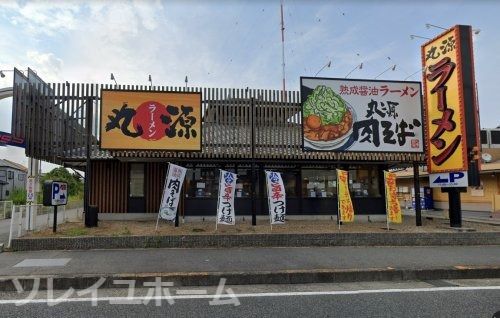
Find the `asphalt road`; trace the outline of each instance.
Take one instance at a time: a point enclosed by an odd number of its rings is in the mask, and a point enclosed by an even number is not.
[[[500,246],[428,246],[424,247],[321,247],[275,248],[187,249],[129,249],[107,250],[63,251],[5,252],[0,254],[0,276],[68,274],[94,274],[184,272],[246,271],[251,272],[260,271],[314,269],[353,269],[394,267],[399,269],[418,268],[430,268],[452,266],[487,266],[500,264]],[[59,267],[13,267],[24,259],[50,259],[65,258],[70,259],[66,266]]]
[[[454,281],[392,283],[375,283],[370,285],[340,284],[295,285],[278,286],[274,285],[262,286],[224,286],[220,300],[228,302],[224,304],[209,304],[213,299],[214,290],[208,290],[208,295],[195,295],[192,290],[190,295],[179,295],[177,291],[171,290],[169,295],[177,295],[175,299],[158,298],[159,307],[154,299],[144,304],[145,297],[137,297],[129,300],[137,300],[140,304],[112,304],[111,302],[123,301],[123,291],[111,290],[102,291],[95,306],[87,299],[74,298],[55,305],[49,306],[42,298],[34,300],[30,303],[18,306],[9,299],[12,295],[1,294],[0,311],[2,317],[493,317],[494,313],[500,310],[500,280],[484,282],[477,281],[461,283]],[[229,287],[234,294],[228,296]],[[142,290],[143,295],[148,293]]]

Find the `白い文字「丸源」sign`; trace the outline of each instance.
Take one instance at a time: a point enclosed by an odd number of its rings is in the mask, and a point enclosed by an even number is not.
[[[201,151],[201,93],[140,91],[102,90],[101,125],[101,149],[108,149],[170,150],[189,151]]]

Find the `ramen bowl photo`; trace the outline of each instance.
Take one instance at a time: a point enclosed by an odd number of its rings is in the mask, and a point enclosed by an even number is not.
[[[352,133],[352,129],[355,118],[355,114],[352,107],[330,88],[322,85],[316,87],[312,93],[304,103],[303,112],[303,120],[304,140],[315,147],[322,148],[333,148],[344,143]]]

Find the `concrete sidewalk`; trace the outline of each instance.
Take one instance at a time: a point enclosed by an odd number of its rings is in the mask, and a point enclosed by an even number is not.
[[[500,217],[495,217],[489,212],[484,212],[470,211],[462,210],[462,221],[467,222],[471,222],[487,224],[496,225],[500,226]],[[447,220],[449,219],[447,210],[422,210],[422,217],[429,217]],[[415,216],[415,211],[412,209],[402,209],[403,215]]]
[[[24,278],[23,284],[28,284],[33,277],[53,277],[55,286],[61,287],[87,288],[101,277],[108,279],[108,284],[112,284],[112,279],[136,279],[150,281],[157,277],[162,277],[179,285],[217,285],[220,278],[228,278],[228,284],[292,283],[305,283],[421,279],[482,278],[500,278],[500,246],[431,246],[427,247],[328,247],[282,248],[174,249],[91,250],[85,251],[57,251],[5,252],[0,255],[0,290],[13,290],[12,278]]]

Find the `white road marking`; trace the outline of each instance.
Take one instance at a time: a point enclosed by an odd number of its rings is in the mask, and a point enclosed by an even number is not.
[[[500,290],[500,286],[480,286],[462,287],[454,286],[452,287],[411,288],[360,290],[334,291],[291,292],[248,293],[236,294],[190,295],[164,296],[154,296],[150,297],[146,296],[130,297],[103,297],[95,299],[91,298],[71,298],[54,300],[48,299],[34,299],[30,300],[24,299],[18,299],[0,300],[0,305],[19,304],[60,303],[83,302],[99,301],[100,302],[144,300],[166,300],[171,299],[175,300],[184,299],[213,299],[217,297],[221,299],[230,298],[274,297],[332,295],[357,295],[383,293],[399,293],[422,292],[460,291],[495,290]]]
[[[12,267],[53,267],[64,266],[72,259],[70,258],[54,258],[52,259],[25,259],[17,264]]]
[[[193,289],[195,290],[176,290],[176,294],[181,295],[206,295],[208,293],[207,290],[199,290]]]

